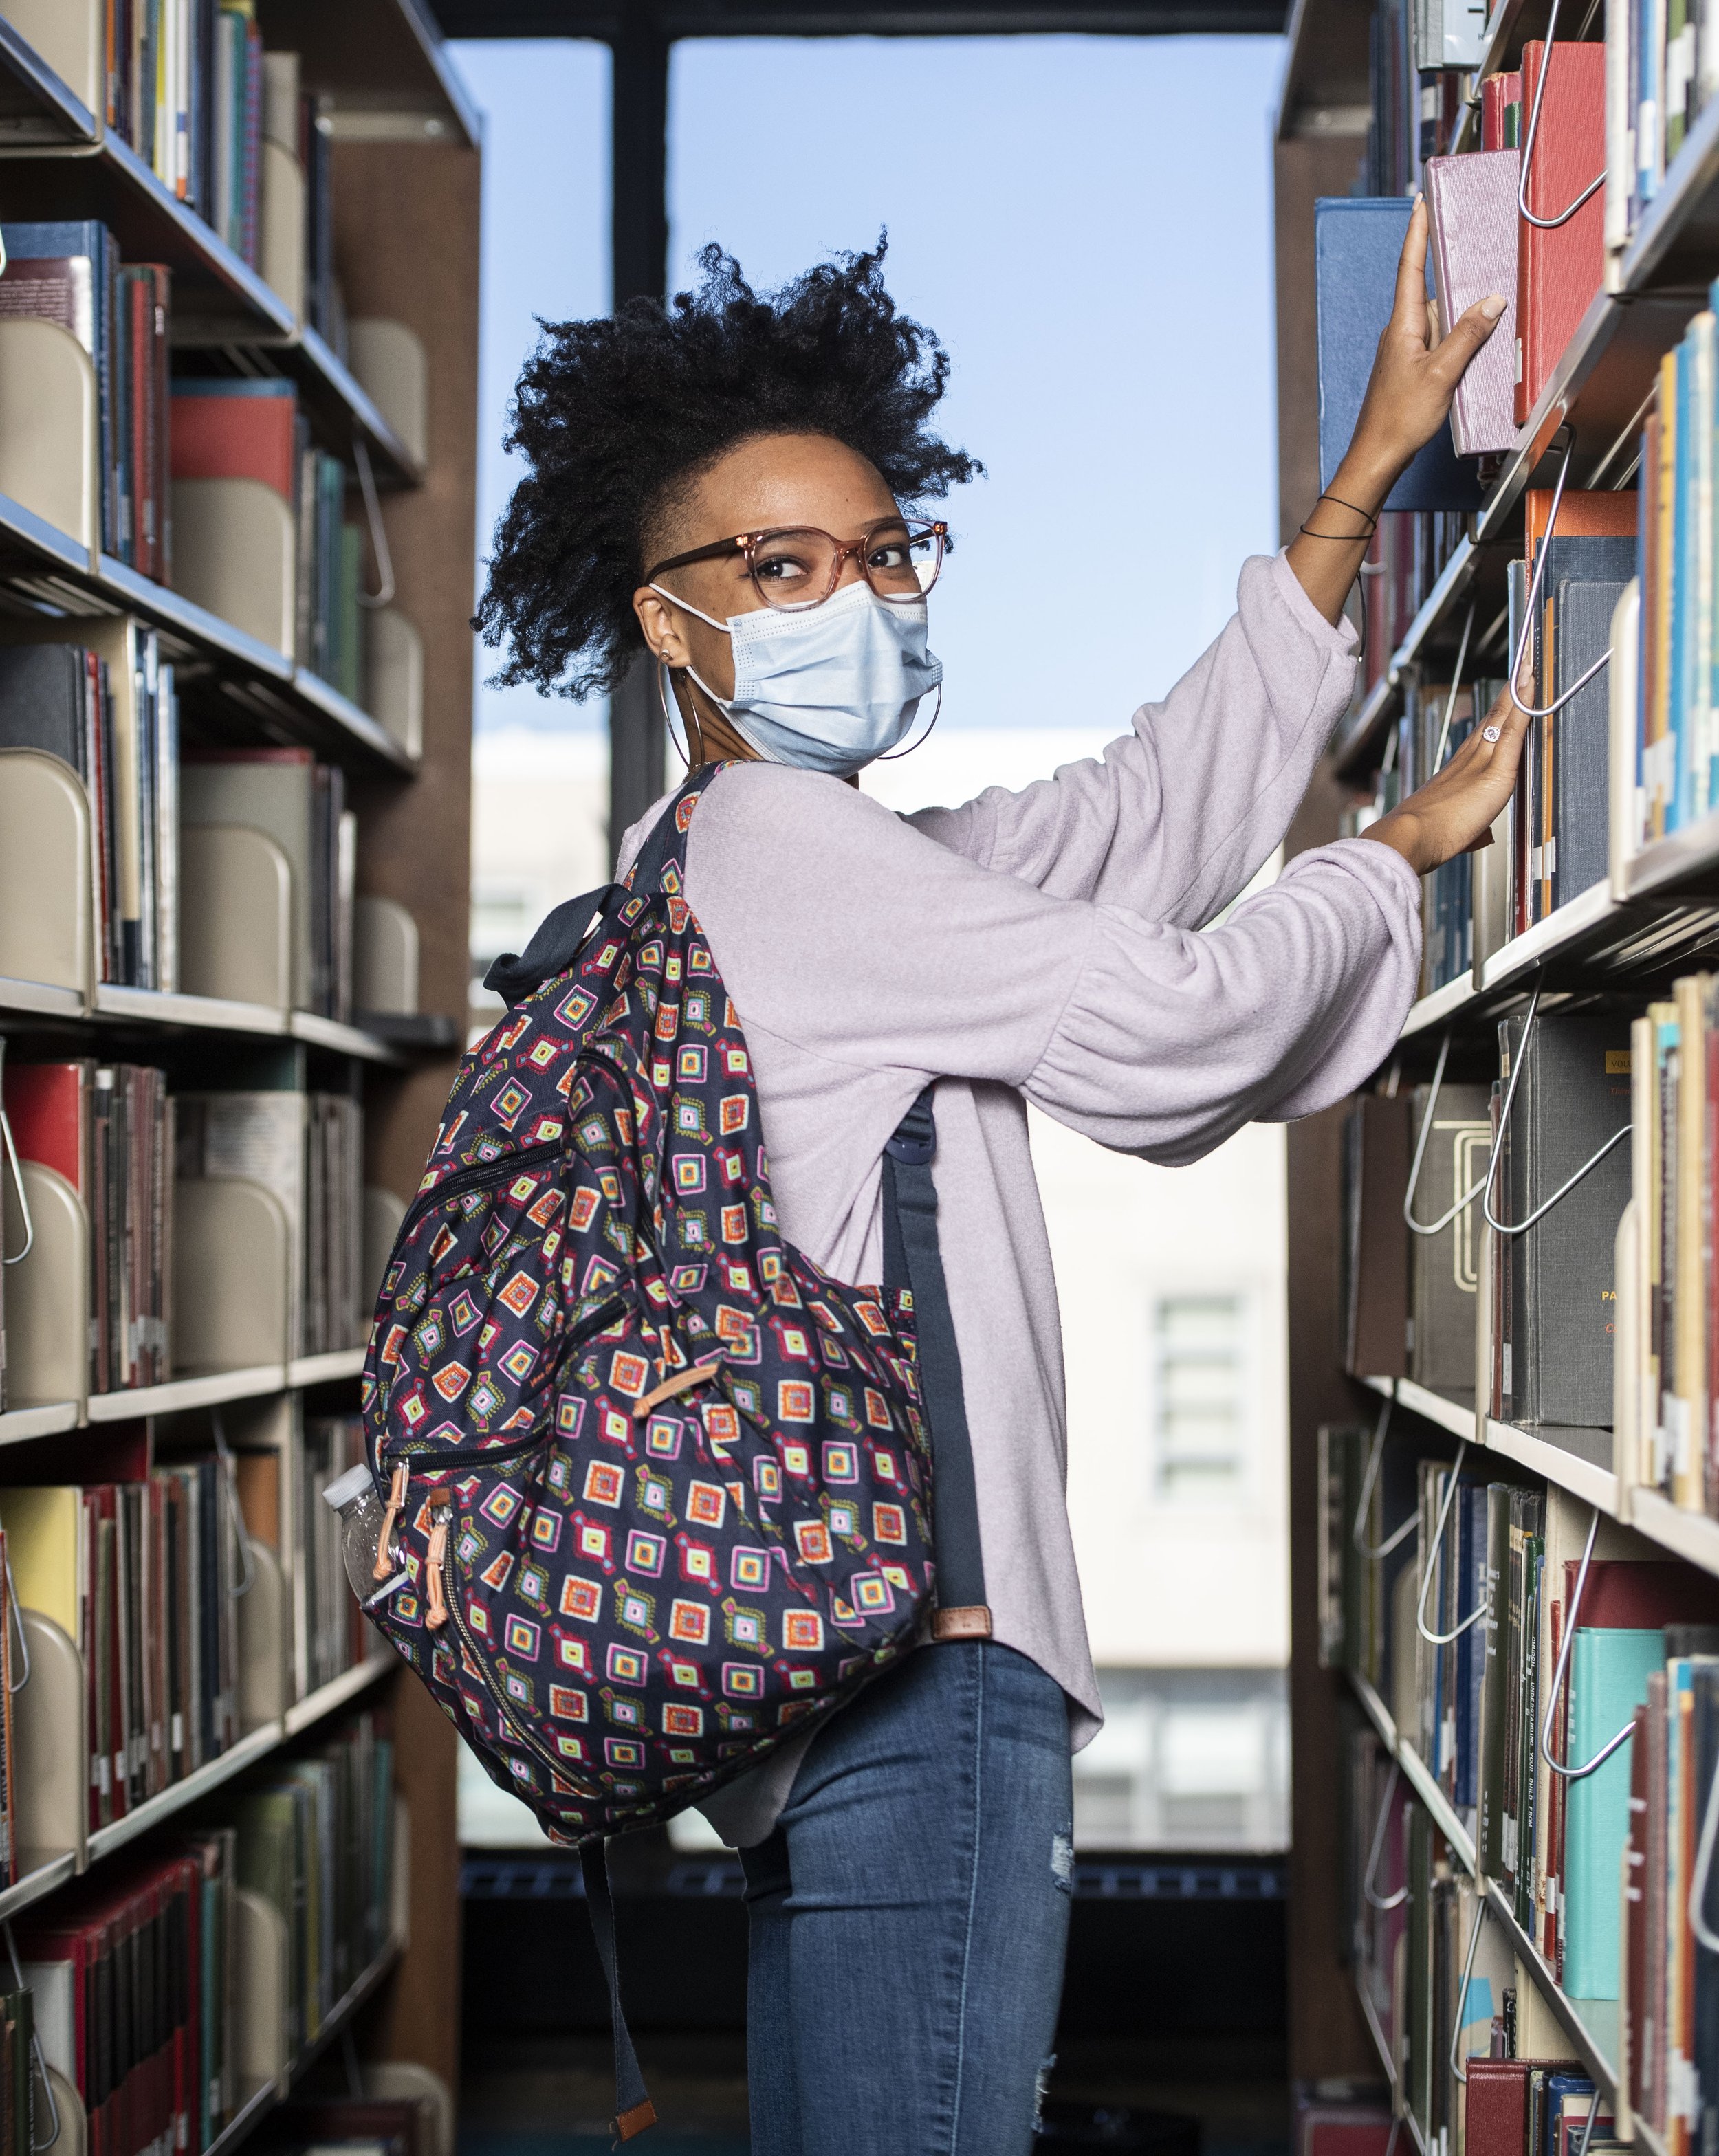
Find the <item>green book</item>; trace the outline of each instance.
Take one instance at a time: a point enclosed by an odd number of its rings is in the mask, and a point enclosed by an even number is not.
[[[1480,1627],[1485,1635],[1480,1711],[1480,1748],[1477,1835],[1480,1867],[1484,1876],[1501,1880],[1505,1873],[1503,1830],[1505,1797],[1506,1722],[1507,1670],[1501,1651],[1505,1639],[1505,1610],[1510,1573],[1510,1485],[1493,1482],[1486,1490],[1486,1588],[1489,1611]]]
[[[1568,1783],[1563,1928],[1565,1989],[1573,1997],[1611,1999],[1619,1998],[1620,1869],[1629,1822],[1629,1747],[1620,1748],[1593,1774]],[[1664,1664],[1662,1630],[1581,1627],[1576,1631],[1568,1678],[1571,1762],[1578,1766],[1595,1757],[1630,1721],[1635,1707],[1646,1704],[1649,1676]]]
[[[1536,1922],[1534,1900],[1536,1845],[1544,1769],[1539,1753],[1540,1688],[1537,1660],[1544,1558],[1543,1509],[1536,1519],[1536,1531],[1525,1542],[1521,1703],[1522,1722],[1519,1740],[1521,1766],[1520,1836],[1514,1881],[1514,1907],[1517,1922],[1532,1935]]]

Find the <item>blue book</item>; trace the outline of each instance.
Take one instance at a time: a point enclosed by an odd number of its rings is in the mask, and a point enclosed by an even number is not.
[[[1552,902],[1555,908],[1606,877],[1609,865],[1609,672],[1604,666],[1561,711],[1544,724],[1552,729]],[[1636,538],[1556,534],[1547,546],[1541,593],[1542,638],[1547,609],[1551,608],[1553,654],[1544,701],[1563,696],[1609,649],[1611,617],[1618,596],[1634,570]]]
[[[1692,613],[1696,599],[1693,569],[1694,549],[1691,448],[1693,431],[1691,408],[1691,354],[1686,341],[1675,351],[1675,458],[1674,473],[1670,644],[1667,689],[1668,728],[1675,745],[1671,802],[1667,829],[1678,829],[1691,819],[1690,756],[1691,717],[1689,700],[1689,654],[1693,629]]]
[[[36,260],[87,259],[91,265],[93,348],[90,354],[97,375],[100,467],[102,479],[101,521],[103,546],[111,552],[121,523],[118,431],[115,427],[113,341],[110,333],[115,303],[114,283],[119,267],[118,248],[107,228],[98,220],[8,222],[0,224],[0,239],[8,263]]]
[[[1461,1810],[1478,1804],[1477,1768],[1480,1722],[1480,1687],[1486,1658],[1486,1623],[1483,1620],[1470,1626],[1458,1641],[1455,1699],[1456,1738],[1453,1802]],[[1459,1500],[1463,1510],[1460,1543],[1463,1585],[1460,1615],[1465,1618],[1484,1604],[1486,1594],[1487,1534],[1487,1496],[1485,1485],[1465,1486]]]
[[[1620,1869],[1629,1820],[1630,1748],[1625,1744],[1592,1774],[1567,1784],[1564,1934],[1564,1989],[1575,1999],[1617,1999],[1619,1996]],[[1663,1630],[1580,1627],[1575,1633],[1568,1676],[1569,1762],[1578,1765],[1592,1758],[1629,1722],[1635,1707],[1645,1704],[1649,1676],[1665,1665]]]
[[[292,398],[297,394],[293,382],[273,377],[173,377],[169,388],[172,398],[198,397],[209,398]]]
[[[1353,434],[1380,337],[1393,310],[1398,262],[1414,204],[1405,197],[1363,198],[1319,198],[1315,207],[1321,485],[1329,486]],[[1482,504],[1475,461],[1457,459],[1447,423],[1401,476],[1383,506],[1387,510],[1471,511]]]
[[[1590,2133],[1596,2148],[1614,2138],[1615,2121],[1605,2100],[1597,2098],[1593,2081],[1578,2072],[1548,2073],[1545,2091],[1546,2137],[1542,2156],[1578,2156],[1590,2135],[1587,2122],[1597,2100],[1600,2107]]]

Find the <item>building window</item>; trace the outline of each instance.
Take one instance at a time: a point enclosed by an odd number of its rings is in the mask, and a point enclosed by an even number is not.
[[[1208,1293],[1162,1295],[1156,1301],[1152,1331],[1156,1481],[1158,1496],[1171,1502],[1206,1505],[1234,1503],[1245,1493],[1248,1445],[1247,1298],[1240,1293]]]

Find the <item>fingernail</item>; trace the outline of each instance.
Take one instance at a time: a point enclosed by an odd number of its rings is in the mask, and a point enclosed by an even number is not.
[[[1487,295],[1480,304],[1480,312],[1488,321],[1496,321],[1505,310],[1506,303],[1503,296],[1496,293]]]

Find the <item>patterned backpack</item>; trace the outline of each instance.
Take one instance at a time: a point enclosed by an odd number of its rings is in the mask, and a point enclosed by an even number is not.
[[[652,831],[626,880],[557,907],[526,950],[490,969],[510,1014],[463,1061],[418,1192],[403,1222],[380,1291],[362,1390],[369,1462],[387,1502],[370,1612],[500,1784],[526,1802],[552,1840],[577,1845],[617,2024],[618,2133],[625,2139],[654,2118],[619,2015],[603,1840],[665,1820],[827,1717],[915,1640],[988,1635],[965,1404],[936,1240],[930,1087],[890,1140],[884,1163],[885,1290],[841,1286],[780,1236],[772,1204],[753,1075],[741,1024],[684,894],[685,836],[711,765],[694,773]],[[936,1543],[931,1518],[932,1430],[937,1443]]]

